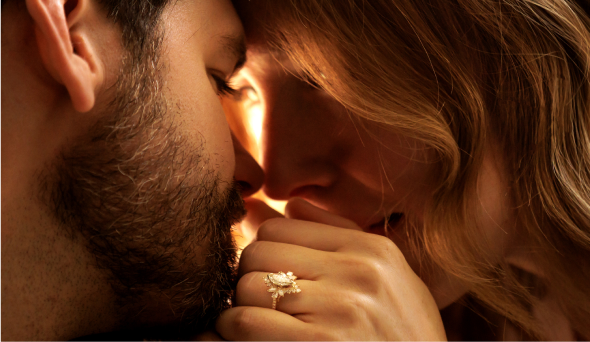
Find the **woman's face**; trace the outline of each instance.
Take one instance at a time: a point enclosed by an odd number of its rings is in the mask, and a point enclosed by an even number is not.
[[[438,269],[420,269],[425,260],[419,257],[422,253],[412,253],[407,233],[409,224],[415,224],[419,230],[423,224],[423,213],[430,200],[435,178],[436,166],[432,151],[418,141],[379,124],[359,119],[326,93],[302,80],[298,69],[282,54],[268,50],[261,35],[245,19],[249,43],[248,60],[245,66],[232,82],[240,91],[238,97],[245,109],[261,111],[263,115],[260,145],[260,161],[265,172],[264,193],[274,200],[287,200],[292,197],[301,197],[319,207],[354,221],[367,232],[390,237],[404,253],[409,264],[429,287],[439,306],[444,308],[466,292],[467,288],[456,279]],[[504,184],[498,154],[489,151],[482,170],[478,199],[481,203],[481,220],[486,236],[494,247],[492,253],[500,259],[505,253],[514,236],[507,227],[509,218],[507,190]]]
[[[298,72],[287,59],[277,61],[263,50],[249,51],[247,65],[232,82],[240,90],[239,99],[246,110],[256,110],[263,113],[263,123],[260,140],[261,156],[260,161],[265,171],[264,193],[271,198],[277,200],[287,200],[292,197],[302,197],[317,206],[350,219],[367,231],[384,234],[385,218],[390,218],[396,226],[408,210],[418,213],[427,197],[429,174],[431,167],[427,157],[429,151],[415,140],[389,131],[375,123],[360,120],[346,111],[344,107],[322,90],[313,87],[298,77]]]

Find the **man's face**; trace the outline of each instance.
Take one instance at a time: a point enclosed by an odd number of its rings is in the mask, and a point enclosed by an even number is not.
[[[225,80],[229,78],[242,56],[242,27],[229,1],[173,1],[164,12],[161,21],[161,44],[156,44],[151,57],[141,65],[125,64],[112,93],[96,100],[100,119],[90,130],[64,151],[43,179],[52,212],[63,227],[73,236],[82,233],[84,242],[96,258],[98,267],[108,273],[120,307],[129,324],[179,322],[197,327],[205,325],[228,305],[234,279],[235,247],[229,228],[244,215],[241,197],[233,182],[235,164],[232,140],[218,96]]]

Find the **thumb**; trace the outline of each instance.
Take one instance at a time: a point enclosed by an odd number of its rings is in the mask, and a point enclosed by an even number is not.
[[[300,198],[291,198],[287,204],[285,210],[286,216],[287,218],[314,222],[349,229],[358,230],[362,230],[362,228],[352,221],[319,208]]]
[[[258,229],[263,222],[269,219],[283,217],[283,215],[270,207],[264,202],[255,198],[245,198],[244,202],[247,214],[244,220],[241,224],[242,233],[246,239],[251,240],[255,239]]]

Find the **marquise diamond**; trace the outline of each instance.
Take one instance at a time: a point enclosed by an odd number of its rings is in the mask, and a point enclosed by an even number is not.
[[[293,284],[293,280],[286,275],[287,274],[281,272],[279,273],[272,273],[268,275],[268,279],[272,282],[273,285],[283,287],[290,286]]]

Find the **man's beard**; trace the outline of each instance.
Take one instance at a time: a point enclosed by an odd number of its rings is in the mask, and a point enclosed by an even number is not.
[[[43,180],[51,211],[73,237],[81,235],[97,262],[97,266],[108,273],[126,324],[134,325],[147,320],[140,313],[143,309],[152,312],[171,310],[172,322],[195,331],[209,326],[221,311],[229,307],[229,301],[235,282],[236,248],[231,232],[231,225],[241,219],[245,213],[240,193],[233,184],[224,184],[203,153],[205,142],[201,140],[200,146],[193,146],[179,133],[178,125],[171,119],[176,113],[167,113],[168,108],[180,108],[175,102],[168,104],[161,94],[162,74],[148,62],[124,67],[117,85],[116,94],[108,110],[101,114],[102,119],[82,138],[62,153]],[[219,191],[220,185],[226,185],[226,191]]]

